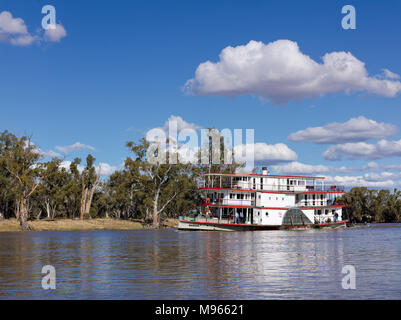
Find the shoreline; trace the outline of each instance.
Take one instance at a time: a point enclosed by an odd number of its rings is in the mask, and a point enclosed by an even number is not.
[[[77,219],[66,219],[44,220],[33,220],[28,222],[32,229],[32,231],[80,231],[103,230],[133,230],[148,229],[149,227],[144,223],[138,220],[124,220],[109,218],[95,218],[93,219],[87,219],[83,220]],[[16,218],[12,218],[8,219],[0,220],[0,233],[5,232],[23,232]],[[161,228],[174,228],[178,226],[178,219],[167,219],[161,223]]]

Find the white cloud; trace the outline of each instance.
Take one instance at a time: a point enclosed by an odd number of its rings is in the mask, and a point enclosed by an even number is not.
[[[327,160],[331,161],[335,161],[340,160],[344,158],[352,159],[368,159],[366,160],[379,159],[389,157],[397,157],[401,156],[401,140],[395,141],[391,141],[383,139],[374,144],[369,144],[364,142],[352,143],[348,143],[332,146],[323,153],[323,157]]]
[[[312,165],[301,163],[296,161],[285,164],[279,165],[274,165],[270,168],[272,168],[272,173],[275,174],[309,174],[323,173],[330,172],[331,168],[327,166],[323,165]]]
[[[0,12],[0,41],[3,42],[9,43],[16,46],[28,46],[35,42],[40,42],[44,40],[50,42],[58,42],[67,35],[65,28],[60,24],[56,24],[55,29],[46,29],[43,36],[39,34],[35,35],[28,32],[28,29],[23,19],[19,18],[14,18],[11,13],[7,11],[2,11],[4,12]]]
[[[178,133],[183,130],[186,129],[198,130],[202,129],[202,127],[194,123],[190,123],[186,121],[181,117],[179,116],[171,115],[168,119],[164,124],[163,130],[168,134],[169,133],[169,129],[170,125],[172,129],[176,128]]]
[[[363,175],[363,178],[368,181],[377,182],[392,180],[395,181],[393,180],[401,179],[401,172],[394,173],[385,171],[378,173],[367,173]]]
[[[320,127],[310,127],[304,130],[301,130],[291,134],[288,139],[292,141],[300,141],[317,143],[322,144],[333,144],[364,141],[369,139],[390,137],[396,134],[397,130],[397,126],[387,123],[379,123],[373,120],[365,118],[363,115],[356,118],[352,118],[346,122],[343,123],[333,122]]]
[[[392,72],[387,69],[383,69],[383,74],[385,78],[394,79],[399,79],[401,78],[400,75],[397,74]]]
[[[113,174],[114,172],[118,170],[118,167],[110,165],[110,164],[102,162],[100,162],[96,167],[96,172],[100,173],[101,176],[109,176]]]
[[[57,157],[61,157],[61,154],[58,153],[52,150],[46,151],[44,151],[33,143],[32,141],[28,140],[25,142],[25,146],[27,147],[29,146],[33,147],[33,151],[39,154],[41,157],[46,158],[50,157],[53,158]]]
[[[61,157],[61,154],[58,153],[52,150],[47,151],[43,151],[39,149],[39,151],[40,155],[44,157],[45,158],[49,157],[52,158]]]
[[[11,13],[7,11],[2,11],[4,12],[0,12],[0,33],[15,34],[26,34],[27,32],[27,28],[23,19],[19,18],[13,18],[12,14]]]
[[[273,145],[269,145],[265,143],[255,143],[253,144],[246,144],[234,146],[234,155],[241,155],[243,148],[246,154],[250,154],[254,149],[254,161],[259,163],[268,164],[273,164],[283,162],[294,161],[298,158],[297,154],[286,145],[287,144],[279,143]]]
[[[54,29],[52,28],[47,29],[45,32],[44,38],[46,41],[53,42],[60,42],[60,40],[64,37],[66,37],[67,33],[64,27],[60,24],[56,24],[56,26]]]
[[[86,145],[79,142],[73,143],[75,144],[64,146],[56,146],[56,149],[61,152],[66,154],[84,149],[88,149],[92,151],[95,151],[95,148],[89,145]]]
[[[26,26],[24,20],[20,18],[14,18],[11,13],[7,11],[2,11],[4,12],[0,12],[0,41],[10,43],[14,45],[21,46],[26,46],[32,44],[37,38],[36,36],[32,36],[28,31]]]
[[[110,165],[110,164],[102,162],[99,163],[99,164],[95,166],[96,173],[101,175],[102,176],[109,176],[113,174],[117,170],[121,169],[122,165],[120,165],[120,167]],[[69,171],[70,169],[71,161],[62,161],[60,165],[61,168],[64,168]],[[77,168],[81,174],[85,167],[84,165],[78,165]]]
[[[200,64],[195,73],[195,77],[186,82],[184,89],[188,94],[203,95],[236,96],[248,94],[253,94],[267,98],[277,103],[283,103],[296,99],[317,97],[330,93],[365,91],[372,94],[388,97],[395,97],[401,90],[401,83],[397,81],[375,77],[369,77],[364,63],[356,58],[349,52],[333,52],[324,54],[322,65],[300,51],[297,43],[289,40],[279,40],[266,44],[262,42],[252,41],[245,45],[234,47],[226,47],[220,54],[220,60],[216,63],[208,61]]]
[[[325,176],[325,183],[340,185],[347,187],[355,187],[360,186],[367,187],[386,188],[390,188],[400,184],[400,182],[389,179],[381,181],[371,181],[367,180],[364,176]]]
[[[388,177],[391,175],[397,176],[401,170],[401,165],[398,164],[394,165],[380,165],[375,162],[370,162],[363,166],[359,167],[348,167],[344,166],[338,167],[328,166],[319,164],[317,165],[306,164],[295,161],[289,163],[276,165],[272,165],[271,168],[273,174],[283,174],[306,175],[312,175],[329,173],[334,174],[345,174],[356,173],[364,171],[372,171],[364,175],[364,178],[368,180],[372,180],[375,175],[374,171],[379,172],[378,175],[382,177]],[[389,171],[398,171],[395,175]]]

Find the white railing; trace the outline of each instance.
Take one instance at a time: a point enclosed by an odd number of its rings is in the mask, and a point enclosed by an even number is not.
[[[196,216],[181,216],[180,215],[179,220],[191,221],[198,222],[203,222],[220,223],[235,224],[236,222],[234,217],[226,218],[221,218],[221,219],[217,217],[209,217],[202,215],[198,215]],[[240,224],[250,224],[250,222],[248,220],[247,222],[243,221],[239,221]]]
[[[216,205],[224,205],[243,206],[255,206],[256,203],[255,200],[245,199],[219,199],[215,200],[210,200],[210,202],[206,202],[205,204]]]
[[[264,191],[287,192],[344,192],[345,189],[344,186],[318,186],[320,185],[312,186],[308,185],[304,186],[282,185],[261,184],[260,182],[256,183],[240,181],[232,182],[234,183],[226,182],[221,184],[217,181],[211,181],[206,183],[205,181],[198,181],[198,188],[219,188],[239,190],[247,190]]]

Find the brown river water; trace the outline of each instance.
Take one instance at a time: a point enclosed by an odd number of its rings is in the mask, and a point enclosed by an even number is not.
[[[372,224],[371,225],[340,230],[279,231],[229,232],[188,232],[171,229],[159,230],[108,231],[74,231],[7,233],[0,233],[0,299],[401,299],[401,224]],[[56,290],[46,290],[42,289],[42,269],[43,265],[53,265],[56,271]],[[342,280],[345,275],[341,272],[346,264],[355,267],[355,289],[343,289]]]

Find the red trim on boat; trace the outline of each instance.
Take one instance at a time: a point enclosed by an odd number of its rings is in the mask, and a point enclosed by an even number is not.
[[[321,226],[338,225],[347,223],[350,220],[345,220],[343,221],[330,223],[320,224],[300,225],[266,225],[246,224],[235,224],[227,223],[209,222],[195,221],[179,220],[179,222],[188,223],[204,224],[217,225],[233,226],[246,227],[297,227],[310,227]]]
[[[325,179],[325,177],[316,177],[300,176],[296,176],[278,175],[272,175],[254,174],[249,174],[231,173],[205,173],[202,175],[222,175],[241,176],[252,176],[263,177],[270,178],[268,177],[279,178],[291,178],[310,179]]]
[[[205,206],[214,207],[219,207],[238,208],[252,208],[259,209],[278,210],[289,210],[290,208],[267,207],[245,206],[227,205],[223,205],[207,203],[208,204],[201,204],[197,206],[200,207],[207,207]],[[338,205],[334,206],[330,206],[310,207],[296,207],[302,210],[307,210],[324,209],[335,208],[346,207],[346,205]]]
[[[287,192],[265,191],[249,189],[237,189],[221,188],[209,187],[205,187],[203,188],[199,188],[199,190],[216,190],[235,191],[254,192],[274,194],[290,194],[288,195],[295,194],[316,194],[335,193],[345,193],[345,191],[320,191],[312,192],[314,191],[302,192]]]

